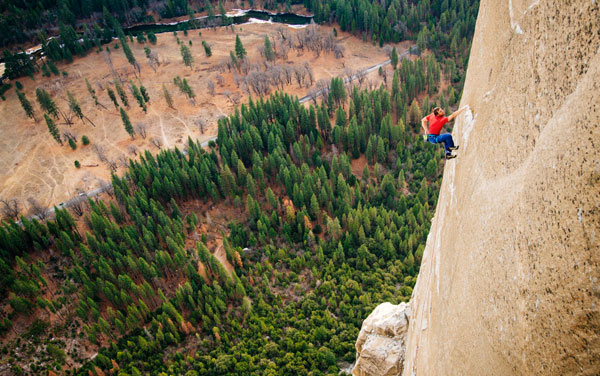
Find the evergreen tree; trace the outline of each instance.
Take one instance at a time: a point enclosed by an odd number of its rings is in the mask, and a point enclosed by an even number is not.
[[[82,112],[81,108],[79,104],[70,91],[67,90],[67,95],[69,106],[71,110],[78,117],[82,120],[84,119],[84,116]]]
[[[398,55],[395,47],[393,47],[391,54],[391,65],[393,66],[394,70],[396,69],[398,62]]]
[[[107,87],[107,92],[109,97],[113,103],[116,109],[119,108],[119,107],[116,96],[113,90],[109,87]]]
[[[140,92],[144,100],[144,101],[148,103],[150,98],[149,99],[149,95],[146,89],[143,85],[140,85]]]
[[[163,91],[163,95],[167,104],[170,108],[174,108],[173,106],[173,102],[170,94],[167,89],[165,85],[163,83],[162,87]]]
[[[143,97],[139,89],[136,85],[131,82],[131,87],[133,94],[134,97],[137,101],[139,105],[143,110],[145,113],[147,110],[147,108]]]
[[[128,103],[128,99],[127,95],[120,82],[116,79],[114,80],[115,88],[124,106],[129,107]]]
[[[137,74],[141,73],[140,72],[140,67],[135,58],[132,51],[124,37],[121,37],[120,40],[121,45],[124,53],[129,63],[133,66],[135,71],[137,71]]]
[[[265,57],[267,60],[268,61],[272,61],[275,59],[274,52],[272,47],[271,42],[268,36],[268,35],[265,36],[264,45],[264,51]]]
[[[243,60],[247,54],[247,53],[239,37],[240,36],[236,34],[235,49],[235,54],[238,59]]]
[[[31,104],[27,98],[26,98],[25,94],[17,90],[16,92],[20,102],[27,116],[37,121],[36,117],[35,116],[34,110]]]
[[[57,142],[62,145],[62,141],[57,127],[53,120],[46,114],[44,114],[44,116],[48,129],[50,133]]]
[[[194,60],[190,50],[185,44],[181,44],[180,51],[181,54],[183,59],[184,65],[191,68]]]
[[[120,107],[120,112],[123,124],[125,129],[132,139],[134,138],[135,133],[131,123],[128,115],[122,107]]]
[[[58,108],[55,103],[50,96],[48,92],[44,89],[36,88],[36,97],[39,104],[42,109],[43,110],[56,119],[58,118]]]
[[[95,105],[99,105],[98,99],[96,95],[96,91],[93,88],[89,82],[87,78],[85,78],[85,81],[87,89],[91,97],[94,101]]]
[[[212,53],[210,45],[204,41],[202,41],[202,43],[205,53],[206,57],[208,57],[212,56]]]

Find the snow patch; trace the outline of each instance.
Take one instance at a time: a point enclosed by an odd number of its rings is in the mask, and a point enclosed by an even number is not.
[[[249,18],[248,22],[244,23],[245,24],[271,24],[273,23],[272,18],[269,18],[269,20],[262,20],[255,18],[251,18],[253,17]]]
[[[237,17],[244,16],[250,9],[245,10],[241,9],[234,8],[229,12],[226,13],[227,16],[232,17]]]
[[[293,29],[303,29],[309,26],[308,24],[302,25],[297,25],[287,24],[287,26]]]

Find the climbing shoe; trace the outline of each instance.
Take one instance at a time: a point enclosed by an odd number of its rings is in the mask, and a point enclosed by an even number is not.
[[[447,149],[452,150],[457,150],[459,149],[459,145],[457,145],[453,147],[450,147]]]
[[[458,155],[447,154],[445,157],[445,159],[449,160],[450,159],[456,158],[457,156]]]

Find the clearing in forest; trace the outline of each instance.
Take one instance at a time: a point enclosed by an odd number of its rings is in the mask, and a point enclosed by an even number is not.
[[[270,23],[253,23],[227,28],[192,30],[185,36],[183,32],[158,34],[157,44],[128,42],[141,69],[138,75],[128,62],[118,41],[105,46],[101,52],[90,51],[87,56],[78,58],[71,64],[59,64],[60,75],[47,78],[38,73],[33,80],[21,77],[22,91],[33,105],[37,121],[27,118],[14,89],[6,93],[6,101],[0,103],[0,199],[18,199],[23,213],[27,215],[33,197],[41,207],[52,207],[80,193],[96,189],[109,181],[111,169],[118,173],[124,172],[129,160],[149,148],[154,154],[161,148],[185,147],[189,136],[194,140],[207,141],[217,136],[217,119],[231,113],[235,107],[261,91],[281,90],[302,97],[335,76],[345,76],[384,61],[389,58],[384,49],[343,32],[334,37],[333,28],[310,26],[306,28],[294,28]],[[74,118],[71,126],[56,121],[62,139],[73,137],[77,142],[75,151],[65,141],[61,147],[51,136],[36,98],[36,88],[46,89],[63,113],[68,111],[67,90],[77,99],[83,112],[94,124]],[[125,130],[120,112],[109,98],[108,87],[116,93],[115,80],[121,82],[128,98],[128,107],[116,96],[119,104],[128,115],[135,133],[133,139]],[[236,34],[240,37],[247,54],[245,65],[232,65],[230,51],[235,51]],[[132,92],[132,85],[145,87],[149,96],[146,113],[138,104]],[[195,94],[193,100],[188,99],[173,81],[177,77],[184,79]],[[275,59],[269,63],[259,51],[264,49],[266,34],[274,47]],[[323,47],[317,54],[311,45],[316,42],[333,43],[343,56]],[[363,79],[362,85],[379,85],[381,78],[376,70]],[[193,61],[189,67],[183,64],[182,46],[189,48]],[[100,104],[95,105],[84,80],[90,81]],[[173,100],[172,108],[168,106],[164,96],[165,88]],[[206,56],[202,41],[210,45],[212,56]],[[80,138],[85,135],[91,143],[84,146]],[[144,48],[149,48],[152,59],[147,58]],[[264,88],[265,78],[272,84]],[[402,52],[404,45],[398,45],[397,49]],[[75,161],[80,163],[80,169],[74,166]],[[391,86],[391,72],[387,81]],[[273,79],[279,74],[281,80]]]

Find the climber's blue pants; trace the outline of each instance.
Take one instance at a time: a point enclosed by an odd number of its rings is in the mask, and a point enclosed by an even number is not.
[[[445,151],[446,155],[452,154],[451,153],[449,149],[450,148],[454,147],[454,143],[451,134],[447,133],[446,134],[438,135],[429,134],[428,137],[428,141],[433,144],[442,143],[444,144]]]

